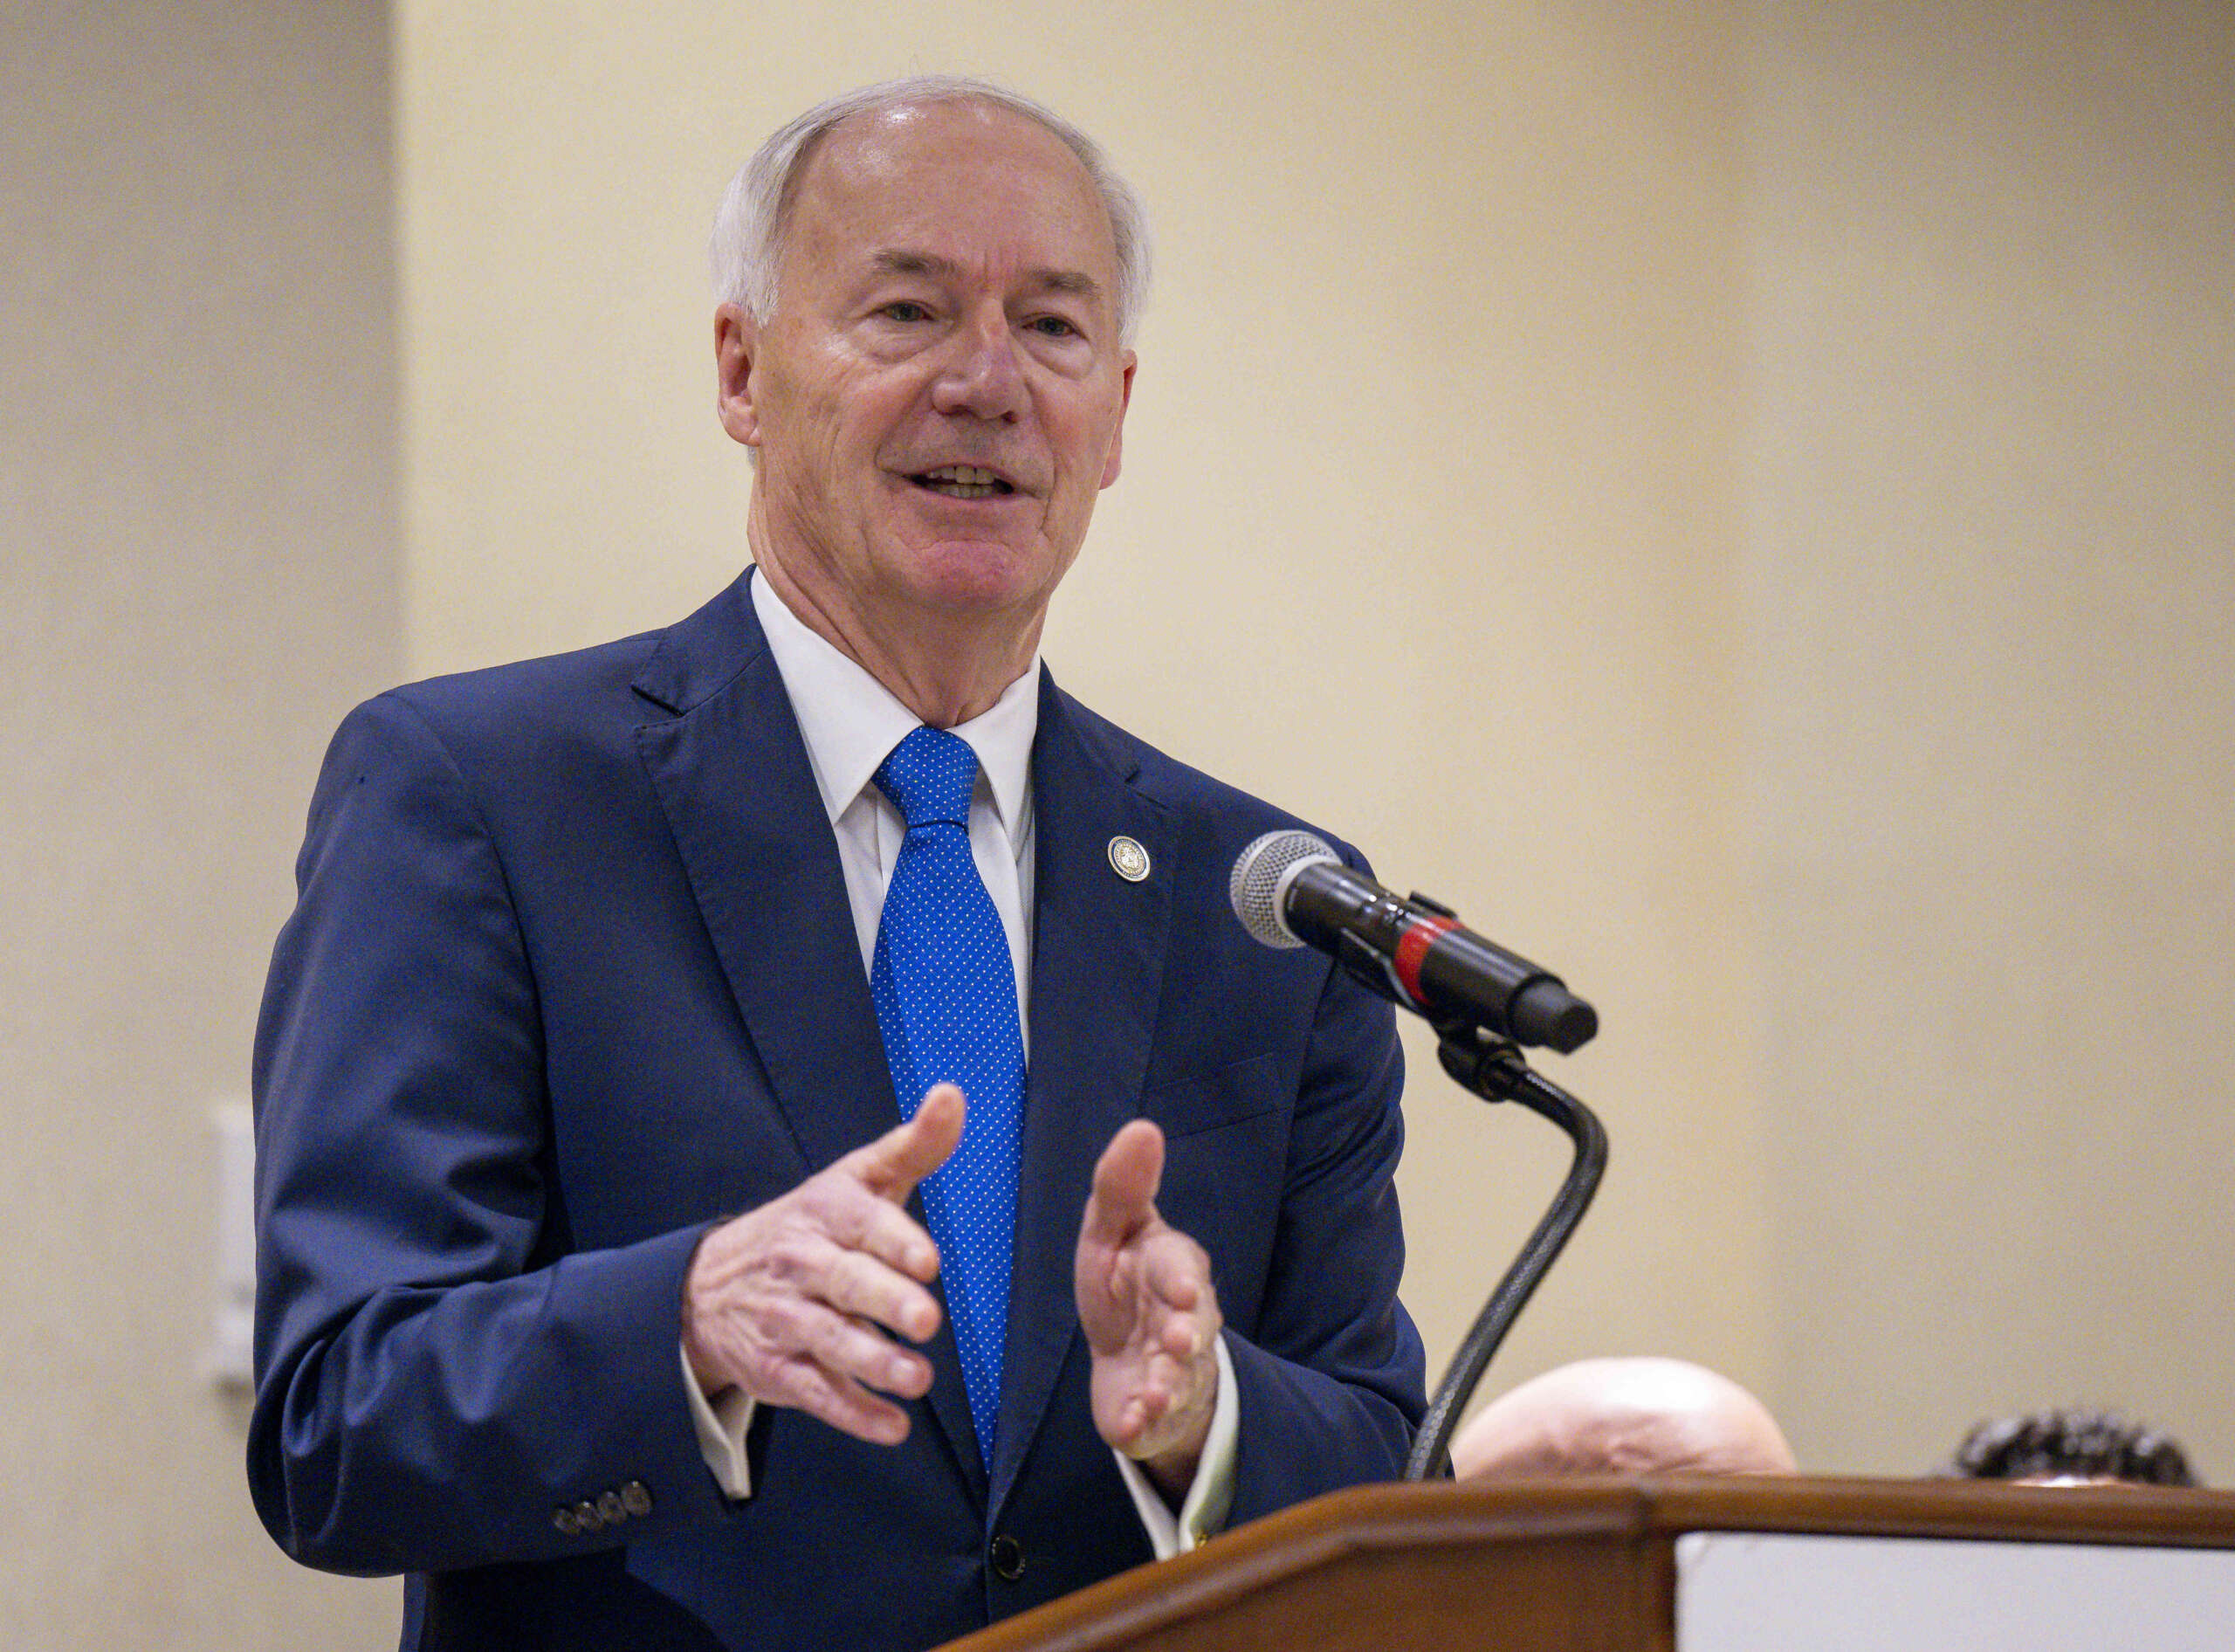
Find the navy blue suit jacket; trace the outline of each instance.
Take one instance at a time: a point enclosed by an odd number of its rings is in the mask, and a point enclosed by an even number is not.
[[[699,1456],[678,1366],[678,1300],[692,1249],[708,1225],[765,1201],[890,1126],[898,1117],[836,851],[794,717],[741,580],[681,625],[595,650],[401,688],[357,709],[337,733],[316,790],[298,871],[300,902],[279,940],[256,1046],[260,1289],[250,1479],[260,1517],[291,1554],[339,1572],[408,1573],[406,1648],[926,1647],[1151,1558],[1115,1465],[1093,1428],[1070,1277],[1076,1228],[1097,1155],[1127,1119],[1149,1116],[1170,1139],[1161,1209],[1211,1256],[1241,1401],[1234,1524],[1338,1485],[1397,1475],[1422,1406],[1420,1343],[1394,1296],[1402,1250],[1391,1177],[1400,1147],[1399,1063],[1390,1010],[1311,953],[1266,951],[1230,917],[1224,881],[1241,846],[1289,818],[1142,745],[1046,685],[1032,763],[1037,824],[1030,1066],[1005,1386],[994,1462],[980,1462],[949,1332],[928,1348],[937,1376],[900,1447],[862,1444],[799,1413],[763,1407],[750,1434],[755,1495],[725,1499]],[[1145,846],[1153,869],[1137,885],[1111,871],[1106,846],[1121,833]],[[998,1538],[1012,1539],[1022,1570],[987,1563]]]

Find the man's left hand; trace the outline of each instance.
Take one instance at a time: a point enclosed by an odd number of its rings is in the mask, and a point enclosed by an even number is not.
[[[1075,1284],[1079,1316],[1092,1353],[1091,1402],[1096,1426],[1107,1444],[1139,1463],[1166,1496],[1178,1499],[1191,1485],[1214,1414],[1219,1378],[1215,1346],[1222,1324],[1207,1254],[1193,1239],[1163,1222],[1155,1203],[1164,1162],[1164,1138],[1155,1124],[1137,1119],[1114,1135],[1097,1164],[1076,1250]]]

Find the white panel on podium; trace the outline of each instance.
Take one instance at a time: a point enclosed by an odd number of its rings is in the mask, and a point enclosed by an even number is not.
[[[2065,1544],[1694,1532],[1677,1540],[1677,1652],[2225,1652],[2235,1645],[2235,1550],[2173,1549]]]

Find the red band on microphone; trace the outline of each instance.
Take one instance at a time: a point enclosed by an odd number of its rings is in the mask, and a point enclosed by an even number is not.
[[[1406,995],[1417,1005],[1426,1004],[1426,998],[1420,985],[1420,972],[1427,951],[1440,936],[1458,926],[1453,919],[1434,914],[1421,914],[1409,921],[1397,940],[1393,961],[1394,974]]]

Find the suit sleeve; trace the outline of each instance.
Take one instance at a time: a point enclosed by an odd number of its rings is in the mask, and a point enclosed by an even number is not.
[[[353,712],[328,751],[298,869],[299,905],[279,940],[257,1036],[258,1387],[248,1451],[251,1493],[261,1519],[287,1552],[321,1568],[367,1574],[584,1554],[677,1521],[719,1518],[724,1504],[702,1458],[676,1368],[681,1285],[701,1229],[679,1230],[619,1249],[568,1254],[550,1165],[536,984],[497,846],[457,764],[418,711],[389,695]]]
[[[1279,1223],[1263,1298],[1247,1335],[1226,1332],[1241,1405],[1229,1526],[1346,1485],[1399,1478],[1424,1409],[1422,1345],[1396,1293],[1405,1255],[1393,1177],[1402,1148],[1402,1063],[1391,1007],[1332,969],[1316,1008],[1298,1084]]]

